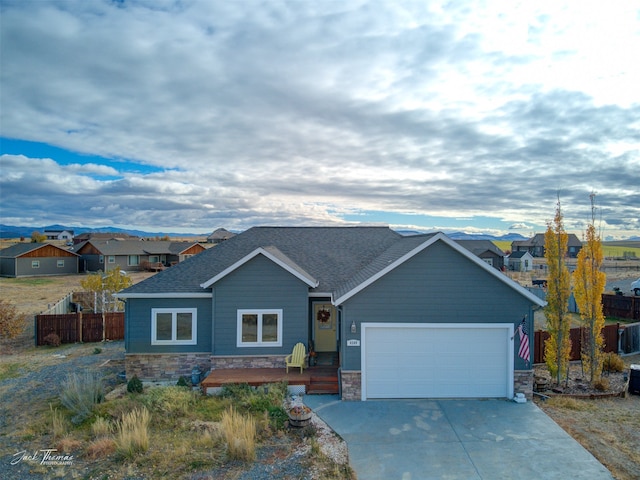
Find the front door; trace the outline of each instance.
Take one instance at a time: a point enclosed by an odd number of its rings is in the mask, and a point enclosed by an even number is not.
[[[313,310],[314,336],[315,351],[320,352],[337,352],[337,314],[335,307],[329,303],[313,303]]]

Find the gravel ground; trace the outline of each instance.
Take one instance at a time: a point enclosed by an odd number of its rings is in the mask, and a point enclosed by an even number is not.
[[[52,439],[50,425],[33,426],[32,416],[48,412],[50,402],[57,402],[62,382],[72,373],[100,371],[105,379],[105,389],[108,393],[120,382],[117,374],[124,370],[124,342],[118,342],[66,345],[53,349],[47,347],[0,349],[0,364],[17,364],[16,377],[0,380],[0,477],[4,480],[24,480],[58,478],[92,478],[89,473],[91,466],[85,458],[74,458],[72,468],[37,464],[43,457],[41,450],[55,448],[57,443]],[[249,470],[243,463],[230,463],[219,469],[196,473],[188,478],[192,480],[226,479],[243,480],[261,480],[284,479],[309,480],[323,477],[314,469],[311,443],[306,431],[300,428],[287,435],[275,436],[257,450],[257,458]],[[312,419],[316,440],[322,453],[339,464],[349,463],[346,444],[321,420],[314,415]],[[38,462],[16,461],[19,451],[36,456]],[[98,354],[94,354],[95,347],[103,350]]]
[[[124,354],[124,341],[114,342],[64,346],[54,349],[42,348],[18,354],[0,356],[0,363],[19,363],[18,376],[0,381],[0,453],[2,473],[0,476],[5,480],[24,480],[50,478],[65,478],[64,470],[57,466],[35,467],[27,461],[21,461],[13,465],[17,453],[26,450],[32,456],[36,450],[39,460],[43,458],[42,449],[55,448],[53,440],[43,444],[35,444],[32,440],[33,433],[24,429],[28,419],[34,412],[49,409],[49,404],[57,399],[61,384],[69,374],[87,371],[99,371],[104,375],[106,389],[109,390],[117,381],[117,373],[123,370]],[[51,431],[49,426],[41,426],[43,432]],[[97,355],[93,353],[95,348],[99,348],[103,351]],[[48,437],[39,437],[38,442],[45,441]],[[76,465],[83,461],[77,460]]]

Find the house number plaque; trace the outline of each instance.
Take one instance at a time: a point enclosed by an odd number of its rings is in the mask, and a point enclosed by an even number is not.
[[[354,339],[350,339],[352,340],[347,340],[347,346],[353,346],[357,347],[360,346],[360,340]]]

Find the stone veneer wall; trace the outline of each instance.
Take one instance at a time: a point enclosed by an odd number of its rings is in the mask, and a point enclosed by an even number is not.
[[[197,365],[203,374],[211,369],[211,357],[210,353],[165,353],[163,354],[125,354],[125,367],[127,379],[131,379],[135,375],[142,380],[149,381],[169,381],[178,380],[182,375],[190,378],[193,367]]]
[[[342,400],[347,401],[361,401],[362,397],[361,390],[361,371],[340,371],[341,384]]]
[[[349,401],[361,401],[361,371],[341,371],[342,400]],[[530,400],[533,398],[533,370],[516,370],[514,373],[514,393],[524,393],[525,397]]]
[[[533,398],[533,392],[534,370],[514,370],[514,395],[517,393],[524,393],[525,397],[530,400]]]
[[[259,356],[211,356],[211,369],[229,369],[252,368],[285,368],[285,355]]]

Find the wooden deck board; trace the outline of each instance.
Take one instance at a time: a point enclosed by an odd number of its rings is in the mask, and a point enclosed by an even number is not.
[[[337,378],[337,367],[333,366],[316,366],[307,368],[301,374],[298,368],[290,368],[288,375],[285,368],[256,368],[234,369],[225,369],[213,370],[201,383],[201,387],[205,390],[211,387],[219,387],[231,383],[244,383],[254,386],[258,386],[270,383],[285,381],[290,385],[304,385],[308,388],[312,382],[312,377],[316,378]]]

